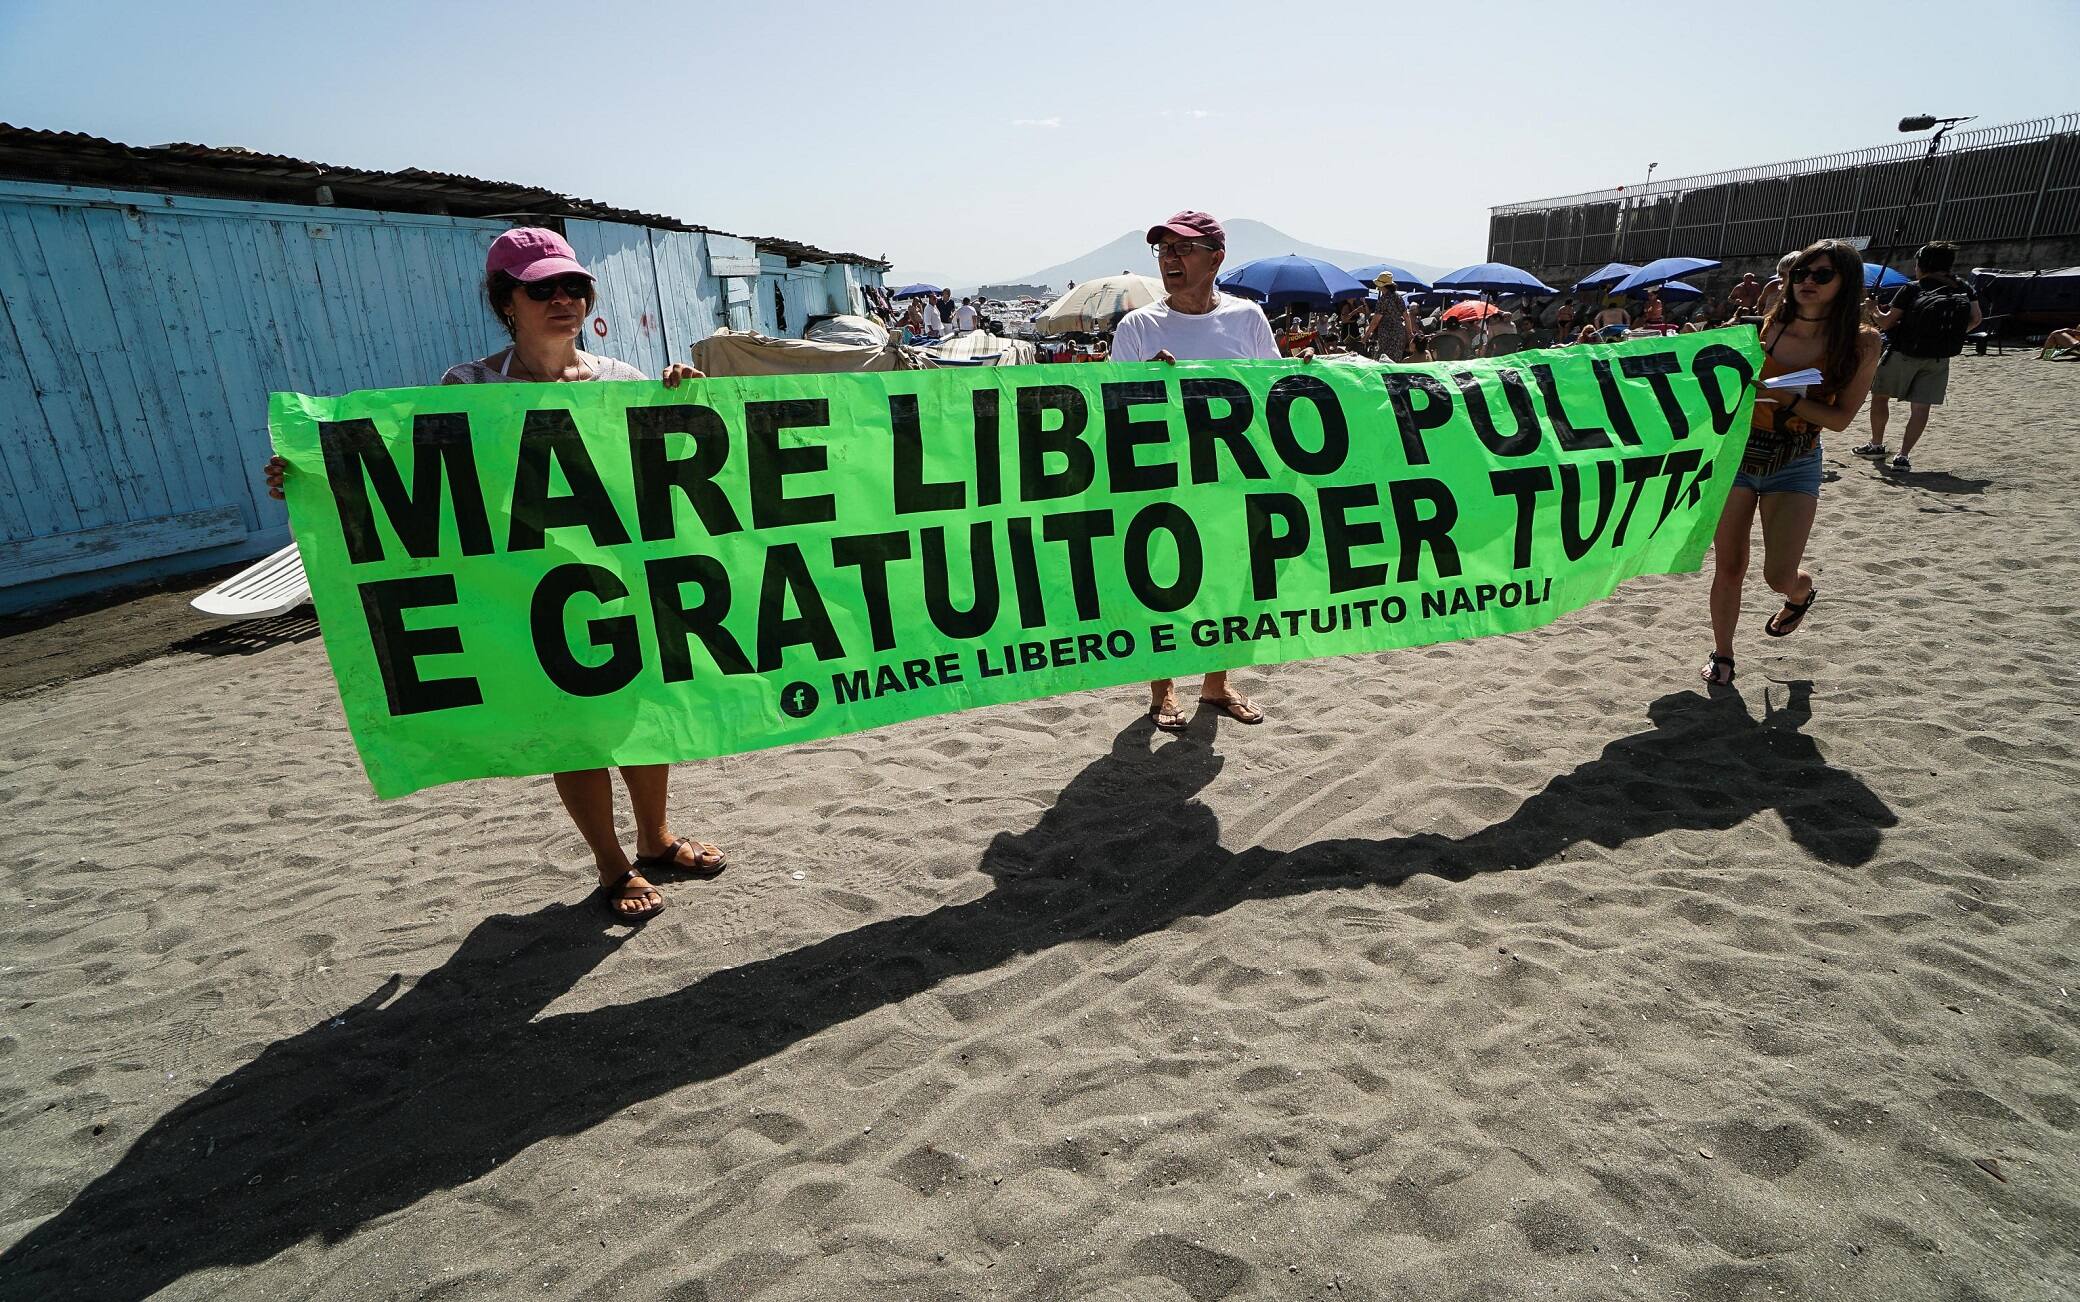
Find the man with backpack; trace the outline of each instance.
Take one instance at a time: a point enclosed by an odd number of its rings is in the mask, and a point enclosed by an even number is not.
[[[1884,442],[1891,398],[1908,402],[1910,411],[1899,454],[1891,463],[1895,471],[1911,470],[1910,456],[1927,425],[1931,407],[1944,401],[1950,358],[1961,353],[1967,336],[1981,323],[1981,312],[1971,287],[1952,275],[1957,249],[1949,242],[1930,242],[1917,251],[1917,282],[1897,289],[1889,305],[1875,309],[1872,321],[1886,334],[1886,347],[1872,387],[1870,414],[1871,441],[1852,450],[1858,455],[1882,459],[1888,450]]]

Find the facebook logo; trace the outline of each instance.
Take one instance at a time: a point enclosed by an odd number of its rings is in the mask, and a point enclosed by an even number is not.
[[[806,682],[794,681],[785,686],[780,692],[780,706],[783,713],[795,719],[805,718],[816,710],[819,703],[819,695],[816,689]]]

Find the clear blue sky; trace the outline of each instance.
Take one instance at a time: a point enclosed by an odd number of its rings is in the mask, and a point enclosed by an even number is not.
[[[728,229],[893,258],[898,274],[963,282],[1016,275],[1071,257],[1182,206],[1263,220],[1307,241],[1448,266],[1480,259],[1488,204],[1638,181],[1652,161],[1664,177],[1883,143],[1905,113],[1978,114],[1981,124],[2080,110],[2080,2],[2024,0],[1984,6],[1872,0],[1849,3],[1451,3],[1428,5],[798,4],[298,3],[99,4],[88,0],[0,0],[0,120],[145,144],[192,140],[375,168],[420,167],[523,182]]]

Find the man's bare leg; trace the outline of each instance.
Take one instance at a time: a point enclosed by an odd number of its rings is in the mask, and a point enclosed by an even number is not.
[[[1173,679],[1154,680],[1150,683],[1151,697],[1149,717],[1156,727],[1171,731],[1182,730],[1186,725],[1186,720],[1179,706],[1175,693]]]
[[[1913,450],[1924,432],[1930,417],[1932,408],[1929,403],[1911,402],[1910,413],[1905,427],[1900,454],[1901,458],[1910,458]]]
[[[1200,692],[1200,702],[1215,705],[1232,718],[1245,723],[1261,723],[1265,715],[1248,698],[1228,684],[1226,670],[1206,674]]]
[[[1885,434],[1889,414],[1887,397],[1872,391],[1869,401],[1871,437],[1868,442],[1851,450],[1854,455],[1882,458],[1888,451],[1885,445]]]

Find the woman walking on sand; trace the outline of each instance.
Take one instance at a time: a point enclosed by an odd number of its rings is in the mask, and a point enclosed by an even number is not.
[[[1861,319],[1864,290],[1861,258],[1850,244],[1824,239],[1794,256],[1784,276],[1785,290],[1759,327],[1765,356],[1762,379],[1810,368],[1822,371],[1817,396],[1801,390],[1759,390],[1754,404],[1749,442],[1717,529],[1714,544],[1715,566],[1709,601],[1715,646],[1700,673],[1706,684],[1729,685],[1734,679],[1733,645],[1756,515],[1762,522],[1764,580],[1785,602],[1763,630],[1775,638],[1796,632],[1817,596],[1816,584],[1801,564],[1816,512],[1821,480],[1821,432],[1841,432],[1854,420],[1870,389],[1880,354],[1880,334]]]
[[[453,366],[442,378],[443,384],[605,381],[641,381],[648,378],[631,365],[580,350],[576,345],[597,298],[596,282],[561,236],[547,229],[519,228],[501,234],[490,247],[483,290],[491,310],[513,341],[486,358]],[[669,871],[706,880],[725,870],[727,857],[714,845],[672,835],[666,817],[669,765],[621,765],[636,822],[636,854],[632,861],[621,845],[610,773],[604,768],[554,774],[559,799],[594,855],[601,897],[615,919],[633,925],[663,911],[664,899],[643,871]],[[276,456],[264,468],[270,495],[281,499],[286,463]],[[675,364],[666,367],[662,380],[669,388],[702,375],[692,367]]]

